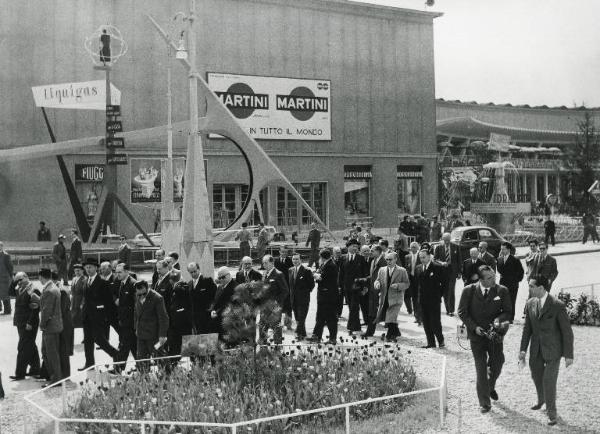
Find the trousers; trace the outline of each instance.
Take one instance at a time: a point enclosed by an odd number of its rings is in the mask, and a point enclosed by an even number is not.
[[[491,406],[490,395],[490,391],[495,389],[496,381],[500,374],[505,360],[503,352],[503,344],[493,342],[487,339],[471,339],[471,348],[475,364],[476,374],[476,386],[477,394],[480,406],[487,407]]]
[[[423,326],[426,336],[428,346],[435,346],[435,340],[437,337],[437,340],[440,345],[444,343],[444,338],[442,333],[441,318],[441,311],[439,303],[425,305],[421,304],[422,310],[422,318]]]
[[[293,307],[293,311],[295,319],[297,324],[296,331],[296,335],[300,337],[306,337],[306,333],[305,322],[308,312],[309,306],[309,301],[302,302],[298,302],[294,301]]]
[[[118,350],[111,345],[105,335],[105,324],[95,324],[89,319],[85,319],[83,322],[84,342],[85,366],[91,366],[95,364],[94,349],[94,343],[95,343],[110,356],[114,359],[118,354]]]
[[[313,331],[313,336],[320,338],[322,337],[323,330],[325,325],[326,325],[329,331],[329,341],[336,341],[337,337],[337,317],[336,306],[331,304],[317,304],[316,322]]]
[[[42,332],[42,354],[49,378],[51,383],[56,383],[62,379],[62,374],[59,349],[59,339],[60,341],[59,333],[54,333]]]
[[[444,286],[444,290],[443,295],[445,308],[447,313],[454,313],[455,309],[455,292],[456,276],[452,273],[448,271],[447,281]]]
[[[18,326],[17,328],[19,339],[17,350],[18,351],[16,363],[15,376],[19,377],[23,377],[26,375],[28,366],[30,373],[38,373],[40,369],[40,360],[36,340],[38,330],[36,326],[31,330],[26,330],[25,326]]]
[[[547,361],[543,359],[540,351],[536,356],[531,358],[529,362],[532,377],[537,393],[538,403],[545,403],[547,414],[550,419],[555,419],[557,414],[556,405],[556,386],[560,363],[560,359]]]

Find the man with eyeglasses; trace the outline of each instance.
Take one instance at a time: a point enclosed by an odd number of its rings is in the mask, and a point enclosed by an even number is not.
[[[15,375],[9,377],[13,380],[17,381],[25,379],[26,376],[35,376],[39,374],[40,368],[40,360],[36,340],[39,324],[39,307],[41,292],[33,287],[26,273],[22,272],[18,272],[15,276],[15,281],[17,285],[17,290],[13,323],[17,328],[19,339],[17,350],[17,355]],[[29,372],[26,371],[29,366]]]
[[[545,277],[548,281],[548,291],[550,291],[552,284],[555,280],[558,274],[557,264],[556,259],[548,254],[548,247],[546,243],[543,242],[539,244],[539,252],[536,256],[532,263],[531,275],[540,275]]]
[[[151,357],[155,345],[163,346],[167,339],[167,335],[169,324],[169,320],[162,296],[155,291],[148,288],[148,283],[144,280],[140,280],[134,284],[136,295],[136,299],[134,311],[134,325],[137,338],[137,359],[146,359]],[[148,364],[144,363],[140,368],[147,369]]]
[[[393,252],[385,255],[386,266],[379,269],[376,281],[374,283],[374,288],[381,291],[379,299],[379,306],[375,322],[385,321],[387,329],[386,340],[389,342],[395,342],[397,337],[401,336],[400,330],[398,329],[397,318],[404,300],[404,292],[409,288],[410,284],[407,272],[404,268],[397,265],[397,254]]]
[[[222,314],[231,301],[234,291],[237,284],[232,277],[228,268],[223,266],[217,270],[217,290],[212,304],[210,308],[210,313],[213,324],[213,329],[220,334],[218,336],[222,339],[224,332],[222,321]]]
[[[213,333],[213,324],[209,310],[214,300],[217,289],[216,285],[212,278],[203,276],[200,270],[199,264],[195,262],[188,263],[187,269],[191,277],[189,283],[193,314],[193,324],[195,333],[200,334]]]
[[[235,279],[238,284],[249,283],[255,281],[262,281],[262,274],[258,271],[253,269],[252,265],[253,265],[251,257],[247,256],[244,256],[241,261],[241,269],[236,274],[236,279]]]

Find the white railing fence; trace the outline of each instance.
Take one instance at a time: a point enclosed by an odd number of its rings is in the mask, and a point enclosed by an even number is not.
[[[146,420],[133,419],[129,420],[72,418],[67,416],[71,405],[76,403],[83,387],[111,387],[123,377],[107,372],[116,365],[123,365],[126,376],[129,372],[128,367],[132,367],[142,362],[155,363],[179,357],[173,356],[109,364],[99,364],[77,373],[50,386],[27,395],[24,400],[31,405],[32,411],[24,422],[24,433],[52,433],[81,432],[82,426],[90,425],[90,432],[113,432],[113,428],[120,427],[128,432],[152,433],[155,427],[173,427],[220,428],[235,434],[248,427],[257,426],[263,423],[334,411],[344,411],[344,429],[347,434],[351,433],[351,409],[368,404],[423,395],[436,395],[439,407],[439,425],[444,426],[447,409],[447,389],[446,366],[447,361],[445,356],[409,347],[402,347],[405,358],[410,361],[417,374],[417,387],[422,387],[412,391],[301,411],[261,418],[230,423]],[[419,370],[429,364],[439,372],[439,377],[433,386],[425,383],[431,380],[431,370],[419,376]],[[185,357],[179,363],[185,366],[190,364],[189,358]],[[358,349],[357,345],[337,345],[338,348],[352,347]],[[302,344],[303,347],[316,349],[315,345]],[[298,344],[281,346],[298,348]],[[378,345],[370,348],[382,347]]]

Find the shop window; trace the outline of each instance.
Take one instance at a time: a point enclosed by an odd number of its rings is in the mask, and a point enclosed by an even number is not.
[[[277,192],[277,225],[280,227],[297,227],[298,225],[307,228],[314,220],[306,208],[302,206],[293,194],[283,187],[278,187]],[[304,183],[300,184],[294,184],[294,187],[311,208],[314,210],[322,221],[326,222],[327,217],[326,212],[327,208],[326,203],[326,183]]]
[[[359,220],[370,217],[370,202],[371,198],[370,191],[372,174],[371,171],[371,166],[344,166],[344,194],[345,216],[347,220]]]
[[[399,214],[411,214],[409,215],[421,214],[422,210],[422,166],[397,166],[397,206]]]

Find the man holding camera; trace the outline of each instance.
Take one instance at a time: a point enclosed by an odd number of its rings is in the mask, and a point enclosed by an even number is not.
[[[488,413],[491,408],[491,399],[498,400],[498,395],[495,389],[496,381],[500,374],[505,360],[503,352],[502,338],[508,328],[512,307],[509,293],[507,288],[495,283],[495,273],[492,267],[485,265],[478,267],[479,282],[466,286],[463,290],[460,301],[458,311],[459,316],[466,326],[475,364],[477,379],[477,392],[481,413]]]

